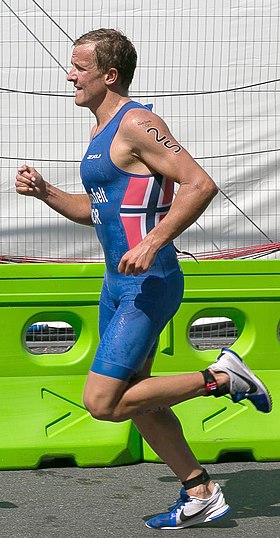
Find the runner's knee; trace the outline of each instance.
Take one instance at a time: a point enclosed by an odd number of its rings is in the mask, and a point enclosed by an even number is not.
[[[93,418],[104,421],[116,422],[120,422],[123,420],[121,416],[120,411],[118,404],[118,397],[109,397],[106,391],[97,389],[95,390],[90,390],[90,388],[86,387],[83,395],[83,399],[84,405]]]
[[[94,419],[105,421],[114,421],[114,409],[112,406],[108,405],[101,399],[97,397],[93,397],[89,395],[85,391],[83,399],[84,405],[87,410],[91,415]]]

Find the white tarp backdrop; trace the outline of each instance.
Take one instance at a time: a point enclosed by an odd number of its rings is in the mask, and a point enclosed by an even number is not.
[[[154,111],[163,117],[176,137],[216,181],[221,191],[204,215],[176,241],[178,247],[195,253],[262,244],[277,241],[279,224],[279,199],[277,186],[280,149],[279,113],[280,109],[280,54],[279,39],[280,5],[277,0],[152,0],[40,0],[0,0],[1,74],[1,142],[0,213],[1,255],[12,255],[60,258],[81,258],[102,256],[93,229],[68,222],[36,200],[17,195],[13,189],[17,167],[25,161],[34,166],[53,184],[70,192],[82,192],[79,174],[79,163],[88,144],[90,130],[94,120],[88,111],[74,106],[72,85],[65,80],[70,63],[72,40],[89,30],[101,27],[114,27],[122,30],[132,39],[138,51],[139,63],[130,94],[142,103],[154,102]]]

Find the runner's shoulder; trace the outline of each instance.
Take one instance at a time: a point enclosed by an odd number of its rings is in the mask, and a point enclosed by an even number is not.
[[[127,137],[131,137],[142,138],[144,134],[146,134],[149,129],[160,129],[163,133],[169,132],[168,128],[166,124],[162,118],[147,108],[133,108],[128,111],[123,118],[121,122],[120,129],[123,134]]]

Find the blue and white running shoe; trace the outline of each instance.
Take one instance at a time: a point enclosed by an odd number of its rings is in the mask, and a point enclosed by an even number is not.
[[[155,529],[170,529],[168,530],[179,529],[189,527],[197,524],[210,522],[223,516],[229,512],[230,508],[226,503],[222,492],[220,486],[216,483],[211,497],[207,499],[202,499],[192,496],[188,496],[183,487],[178,502],[169,513],[160,514],[151,519],[146,522],[147,527]]]
[[[207,368],[215,372],[224,372],[228,374],[230,379],[230,394],[234,403],[238,403],[241,399],[248,399],[255,406],[257,410],[266,413],[270,412],[272,408],[272,401],[268,391],[264,384],[253,373],[236,352],[233,351],[226,348],[223,348],[215,363],[214,363]]]

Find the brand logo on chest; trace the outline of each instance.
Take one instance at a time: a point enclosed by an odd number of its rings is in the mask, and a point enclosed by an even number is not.
[[[90,154],[87,156],[87,160],[98,159],[103,155],[100,153],[98,154]]]

